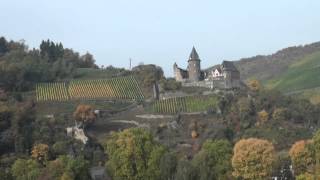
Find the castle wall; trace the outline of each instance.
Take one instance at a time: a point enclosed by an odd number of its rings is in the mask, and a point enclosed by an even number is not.
[[[177,81],[181,82],[186,80],[188,77],[188,73],[187,71],[180,68],[175,64],[173,68],[174,70],[174,74],[176,81]]]

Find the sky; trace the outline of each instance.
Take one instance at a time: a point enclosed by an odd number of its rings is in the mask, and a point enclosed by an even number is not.
[[[246,57],[271,54],[283,48],[320,41],[320,0],[314,0],[196,0],[56,0],[52,1],[38,0],[0,0],[0,35],[13,40],[24,40],[30,48],[38,47],[43,39],[49,39],[55,42],[62,42],[64,47],[71,48],[83,54],[89,52],[94,55],[97,65],[112,66],[129,68],[129,61],[131,57],[133,65],[143,64],[157,64],[163,68],[166,76],[173,76],[173,67],[174,61],[184,69],[187,65],[187,60],[193,46],[197,49],[203,68],[218,64],[225,60],[236,60]]]

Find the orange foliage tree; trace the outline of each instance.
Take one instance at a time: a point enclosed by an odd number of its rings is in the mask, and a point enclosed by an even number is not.
[[[259,81],[254,79],[255,80],[250,80],[247,82],[247,86],[248,86],[250,90],[255,91],[257,91],[261,90],[262,86],[260,82]]]
[[[258,113],[258,120],[257,124],[258,126],[263,124],[267,122],[269,118],[269,113],[267,111],[263,110],[259,112]]]
[[[311,144],[311,141],[309,140],[301,140],[296,142],[292,145],[292,146],[289,152],[295,174],[295,175],[299,175],[309,171],[311,171],[312,161],[313,161],[311,153],[308,150],[307,146]]]
[[[84,125],[90,124],[94,122],[96,119],[96,115],[95,115],[93,107],[89,105],[78,105],[75,112],[74,112],[73,116],[76,121],[80,122]]]
[[[31,157],[35,159],[39,162],[43,164],[44,162],[48,160],[49,154],[49,146],[46,144],[36,144],[38,145],[34,145],[32,149],[31,156]]]
[[[275,160],[275,152],[274,147],[271,142],[265,140],[253,138],[243,139],[237,142],[234,148],[234,154],[232,160],[232,167],[234,168],[233,175],[236,177],[240,177],[244,179],[254,179],[258,180],[265,179],[270,176],[272,166]]]

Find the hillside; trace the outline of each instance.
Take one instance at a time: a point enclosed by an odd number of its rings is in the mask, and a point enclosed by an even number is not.
[[[241,79],[245,81],[251,79],[258,79],[269,89],[278,90],[286,94],[290,95],[294,94],[300,97],[309,99],[312,103],[317,104],[320,102],[320,95],[319,91],[320,85],[320,42],[314,43],[302,46],[296,46],[283,49],[271,55],[260,55],[249,58],[243,58],[234,62],[241,74]],[[214,66],[206,70],[211,70],[217,66]]]
[[[276,77],[269,80],[265,83],[267,88],[281,90],[279,91],[286,92],[298,91],[300,90],[314,88],[320,86],[320,52],[316,52],[316,53],[311,54],[304,57],[295,62],[290,65],[289,66],[286,71],[285,71]]]
[[[241,73],[241,78],[244,80],[253,79],[257,79],[264,82],[273,78],[277,77],[289,68],[290,65],[304,59],[305,57],[317,52],[320,52],[320,42],[314,43],[302,46],[295,46],[286,48],[279,51],[271,55],[259,55],[252,57],[247,58],[243,58],[239,60],[234,61],[236,66]],[[208,71],[216,67],[216,65],[206,69]]]
[[[241,73],[241,77],[245,80],[254,78],[263,81],[263,82],[279,76],[285,71],[293,64],[316,52],[320,52],[320,42],[316,42],[308,45],[300,46],[289,47],[279,51],[274,54],[265,56],[259,55],[254,57],[241,59],[235,62],[235,64]]]

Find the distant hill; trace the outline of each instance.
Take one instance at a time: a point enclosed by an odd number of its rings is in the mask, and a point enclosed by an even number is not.
[[[302,97],[306,97],[314,103],[320,103],[320,91],[319,93],[320,85],[320,42],[314,43],[302,46],[296,46],[283,49],[271,55],[260,55],[249,58],[244,58],[234,62],[239,71],[240,71],[242,80],[257,79],[261,81],[267,88],[279,90],[287,94],[293,94],[302,95]],[[213,65],[209,70],[215,67]]]
[[[302,46],[295,46],[286,48],[279,51],[271,55],[258,55],[253,57],[247,58],[243,58],[234,62],[236,66],[241,73],[241,78],[244,80],[253,79],[257,79],[264,82],[273,78],[277,77],[289,68],[290,65],[302,59],[307,56],[316,52],[320,52],[320,42],[314,43]],[[217,67],[215,66],[207,69],[208,70]]]
[[[286,70],[281,73],[275,77],[271,79],[269,79],[265,84],[267,88],[279,90],[283,92],[289,92],[302,90],[306,89],[315,88],[320,86],[320,51],[313,53],[302,58],[289,65],[286,69]]]
[[[293,64],[316,52],[320,52],[320,42],[316,42],[308,45],[301,46],[297,46],[286,48],[275,53],[276,54],[268,55],[264,56],[260,55],[254,57],[241,59],[235,62],[235,64],[241,73],[241,77],[245,80],[250,79],[257,79],[263,82],[277,77],[287,70]]]

